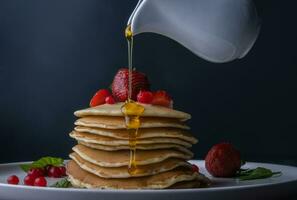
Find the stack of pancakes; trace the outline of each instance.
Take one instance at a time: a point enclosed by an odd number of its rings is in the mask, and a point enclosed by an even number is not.
[[[75,122],[76,127],[69,135],[79,143],[73,149],[73,153],[70,154],[71,161],[67,163],[67,172],[69,179],[73,186],[78,187],[109,189],[152,189],[175,188],[186,188],[201,187],[207,185],[209,182],[207,178],[201,174],[193,171],[191,164],[186,161],[193,157],[193,153],[189,149],[193,144],[197,143],[197,139],[188,132],[189,128],[184,122],[191,117],[189,114],[179,111],[160,106],[144,105],[145,110],[141,118],[141,125],[138,131],[136,156],[137,170],[135,174],[129,174],[128,167],[130,159],[129,132],[126,128],[125,119],[121,111],[122,103],[118,103],[112,105],[106,104],[95,107],[77,111],[76,110],[75,115],[80,118]]]

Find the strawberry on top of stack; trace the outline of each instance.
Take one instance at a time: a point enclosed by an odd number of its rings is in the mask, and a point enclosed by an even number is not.
[[[150,91],[150,85],[149,81],[147,77],[144,73],[133,70],[132,73],[132,86],[131,99],[140,103],[156,105],[172,108],[173,104],[173,100],[167,92],[163,90],[154,91]],[[90,107],[92,107],[107,103],[108,104],[113,104],[117,102],[125,102],[128,98],[128,93],[129,85],[128,81],[129,71],[127,68],[121,68],[115,76],[111,86],[111,92],[107,89],[101,89],[97,91],[93,97],[90,102]]]

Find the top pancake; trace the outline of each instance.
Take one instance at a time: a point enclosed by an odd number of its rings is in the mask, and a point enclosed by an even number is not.
[[[99,116],[86,116],[81,118],[80,118],[75,121],[75,125],[93,128],[115,129],[126,129],[125,117],[121,117]],[[140,119],[141,121],[140,128],[148,128],[167,127],[185,129],[189,129],[191,128],[184,124],[186,123],[180,121],[180,120],[172,118],[158,117],[160,118],[149,117],[145,117]]]
[[[145,109],[144,113],[141,115],[144,117],[160,117],[171,118],[175,118],[179,119],[183,121],[187,120],[191,118],[191,115],[187,113],[180,111],[172,109],[166,107],[147,104],[141,104]],[[122,103],[110,104],[105,104],[94,107],[88,108],[81,110],[79,110],[74,113],[75,116],[80,117],[88,116],[93,115],[98,116],[118,116],[122,117],[123,115],[121,111],[121,107],[125,104],[121,102]]]

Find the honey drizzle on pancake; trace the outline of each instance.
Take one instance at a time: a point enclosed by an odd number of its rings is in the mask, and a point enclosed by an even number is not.
[[[129,24],[125,30],[125,36],[127,40],[128,44],[128,66],[129,70],[128,77],[128,99],[123,106],[121,110],[125,117],[125,121],[126,127],[129,132],[129,139],[130,157],[129,162],[128,171],[131,175],[136,174],[137,174],[136,151],[137,139],[138,133],[138,129],[140,126],[141,122],[140,117],[143,113],[144,111],[144,107],[138,104],[131,99],[132,89],[132,63],[133,41],[133,34],[131,30],[131,26]]]

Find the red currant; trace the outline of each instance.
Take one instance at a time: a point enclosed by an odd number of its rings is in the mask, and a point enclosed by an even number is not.
[[[35,177],[28,175],[24,178],[24,184],[29,186],[33,186],[34,184]]]
[[[44,169],[40,168],[33,168],[29,170],[27,174],[35,178],[40,177],[45,175],[45,173]]]
[[[64,166],[60,166],[59,168],[60,170],[61,176],[66,176],[66,168]]]
[[[113,96],[109,96],[105,98],[105,103],[110,104],[115,104],[115,100],[114,100]]]
[[[193,164],[192,165],[192,171],[197,172],[199,172],[199,167],[197,165]]]
[[[61,176],[61,172],[59,168],[60,167],[52,166],[51,166],[48,171],[49,172],[47,172],[49,177],[60,178]]]
[[[47,182],[45,178],[42,176],[37,178],[36,178],[34,182],[34,186],[45,187],[47,186]]]
[[[139,92],[137,96],[137,101],[141,103],[150,104],[152,102],[153,98],[153,93],[149,91],[143,91],[143,90]]]
[[[7,179],[7,183],[17,185],[19,182],[19,178],[15,175],[11,175],[13,176],[9,176]]]
[[[52,166],[53,165],[47,165],[45,168],[45,175],[49,176],[47,175],[50,173],[48,173],[50,169]]]

